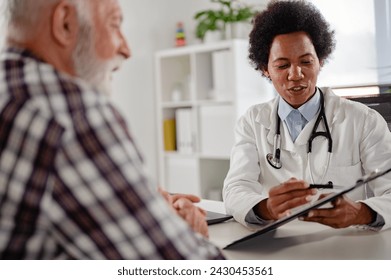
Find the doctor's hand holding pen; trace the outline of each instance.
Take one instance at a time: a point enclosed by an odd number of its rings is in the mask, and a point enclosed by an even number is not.
[[[268,198],[258,203],[253,209],[255,213],[261,218],[265,220],[276,220],[285,216],[289,214],[291,209],[307,203],[312,200],[313,195],[317,193],[317,189],[310,188],[309,184],[302,180],[299,180],[295,178],[292,178],[287,181],[282,183],[281,184],[270,189]]]
[[[302,180],[292,178],[287,181],[270,189],[268,198],[260,202],[253,208],[255,213],[261,218],[267,220],[276,220],[290,214],[291,209],[305,204],[311,201],[317,192],[316,188]],[[376,213],[364,203],[352,201],[344,196],[342,196],[333,201],[331,208],[327,208],[312,210],[307,215],[300,218],[300,220],[305,221],[316,222],[336,228],[342,228],[357,224],[369,224],[375,221],[376,217]],[[323,194],[318,198],[322,198],[328,194]]]
[[[189,194],[171,194],[164,190],[159,187],[159,191],[166,200],[181,218],[186,221],[189,225],[194,231],[199,233],[208,239],[209,234],[208,233],[208,228],[206,220],[206,211],[194,205],[194,203],[199,202],[200,198],[197,196]]]

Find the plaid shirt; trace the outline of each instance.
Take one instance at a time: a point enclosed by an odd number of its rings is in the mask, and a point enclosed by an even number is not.
[[[218,259],[223,257],[218,249],[189,228],[183,220],[173,212],[163,198],[150,186],[144,172],[141,158],[124,124],[123,120],[103,94],[99,94],[82,81],[60,73],[51,66],[40,60],[26,50],[12,48],[3,53],[0,64],[0,253],[1,259]]]

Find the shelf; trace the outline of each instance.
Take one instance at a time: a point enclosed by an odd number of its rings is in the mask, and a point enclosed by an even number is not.
[[[204,159],[209,160],[207,159],[214,160],[228,160],[230,159],[229,155],[225,156],[213,155],[203,154],[195,153],[191,154],[181,153],[174,151],[170,152],[166,151],[164,153],[164,157],[167,158],[193,158]]]
[[[162,102],[161,106],[163,107],[161,108],[179,108],[190,107],[194,105],[194,103],[190,101],[175,101],[177,102],[171,101],[165,101],[167,102]]]
[[[165,50],[158,51],[155,56],[162,58],[166,58],[182,56],[190,54],[203,53],[209,53],[218,50],[227,49],[231,49],[234,44],[243,44],[247,42],[244,40],[239,39],[235,39],[233,40],[227,40],[216,42],[206,44],[190,45],[184,47]]]
[[[215,198],[221,191],[226,174],[229,168],[230,152],[234,143],[234,128],[239,117],[251,105],[269,100],[274,92],[272,85],[262,77],[248,62],[248,42],[244,40],[230,40],[213,43],[189,46],[159,51],[155,54],[156,78],[156,102],[158,130],[158,161],[159,183],[165,186],[168,191],[195,194],[205,198]],[[175,120],[175,135],[176,151],[165,151],[163,126],[164,120],[170,121]],[[172,147],[172,136],[165,140],[168,147]]]
[[[178,101],[176,102],[172,101],[162,102],[161,105],[162,109],[170,109],[181,108],[194,107],[207,106],[211,106],[228,105],[233,104],[233,101],[229,100],[212,100],[207,100],[187,101]]]
[[[228,105],[233,104],[233,101],[229,100],[200,100],[196,102],[197,107],[198,106],[207,106],[224,105]]]
[[[183,153],[175,151],[165,151],[164,153],[164,157],[169,158],[198,158],[198,154],[194,153]]]
[[[209,160],[207,159],[214,160],[229,160],[230,158],[229,156],[215,155],[201,154],[198,156],[200,159],[204,159]]]

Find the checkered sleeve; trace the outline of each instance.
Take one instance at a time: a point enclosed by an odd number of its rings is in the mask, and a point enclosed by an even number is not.
[[[53,177],[53,194],[54,202],[48,213],[55,229],[56,237],[64,249],[72,258],[85,259],[212,259],[222,258],[220,251],[200,236],[192,231],[186,223],[174,213],[163,198],[152,188],[144,173],[140,156],[120,116],[105,98],[101,98],[97,101],[92,97],[95,93],[81,91],[66,83],[61,85],[64,91],[68,92],[66,103],[71,113],[55,163],[55,173]]]

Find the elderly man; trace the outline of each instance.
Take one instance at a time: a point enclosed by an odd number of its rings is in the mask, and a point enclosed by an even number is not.
[[[120,116],[110,103],[105,92],[109,91],[110,73],[118,68],[122,60],[130,57],[130,51],[121,31],[122,14],[117,0],[8,0],[9,21],[6,52],[2,53],[0,78],[0,258],[7,259],[218,259],[223,257],[218,249],[207,241],[200,233],[208,235],[203,212],[191,204],[192,197],[164,195],[173,207],[151,186],[145,175],[140,155]]]

